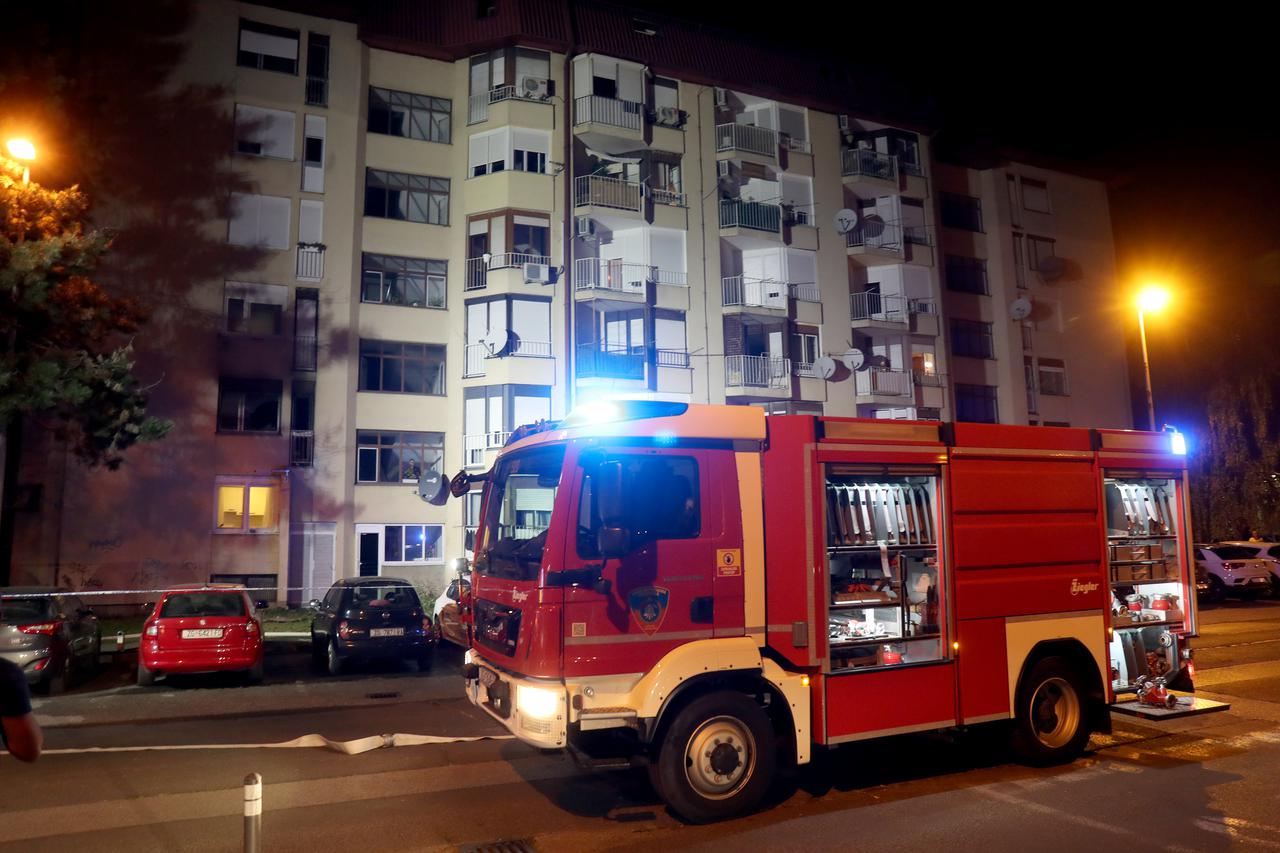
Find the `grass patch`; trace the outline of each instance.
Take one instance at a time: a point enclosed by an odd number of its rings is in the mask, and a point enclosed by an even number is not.
[[[262,623],[264,632],[269,633],[308,632],[311,624],[312,614],[310,610],[283,608],[269,608],[256,613]],[[145,619],[142,615],[134,617],[112,617],[100,618],[99,622],[104,639],[111,640],[119,630],[127,635],[141,633]]]

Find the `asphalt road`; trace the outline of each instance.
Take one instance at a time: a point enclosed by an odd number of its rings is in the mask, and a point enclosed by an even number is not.
[[[1112,848],[1189,851],[1280,849],[1280,602],[1229,602],[1203,610],[1196,656],[1200,689],[1233,702],[1233,711],[1155,725],[1117,716],[1113,735],[1095,738],[1090,755],[1068,767],[1042,771],[1020,767],[979,739],[910,736],[846,747],[778,786],[760,814],[711,827],[687,827],[667,814],[639,772],[590,773],[506,738],[384,748],[353,755],[312,747],[254,748],[314,733],[339,741],[394,732],[460,737],[504,734],[457,695],[456,656],[445,655],[430,675],[406,669],[330,680],[278,656],[273,685],[252,688],[194,681],[146,692],[124,685],[42,701],[50,753],[30,767],[0,757],[7,795],[0,799],[0,849],[43,850],[220,851],[241,849],[241,779],[251,770],[263,774],[265,850],[310,850],[338,846],[375,850],[465,849],[500,841],[525,840],[537,851],[671,848],[802,850],[956,850]],[[126,720],[157,705],[171,714],[142,725]],[[130,751],[136,746],[166,746],[178,749]]]

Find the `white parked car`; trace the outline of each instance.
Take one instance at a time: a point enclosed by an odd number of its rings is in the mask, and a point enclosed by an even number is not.
[[[1242,541],[1228,541],[1219,544],[1247,549],[1253,558],[1261,559],[1267,562],[1271,575],[1272,594],[1280,597],[1280,543],[1269,541]]]
[[[470,594],[470,576],[466,575],[460,578],[454,578],[443,593],[436,599],[433,611],[433,622],[438,638],[464,647],[468,646],[466,630],[460,619],[459,603],[462,596]]]
[[[1270,592],[1272,575],[1268,561],[1251,556],[1253,551],[1238,546],[1225,544],[1214,545],[1198,544],[1194,549],[1196,562],[1204,566],[1208,573],[1210,600],[1219,600],[1230,593],[1254,597]]]

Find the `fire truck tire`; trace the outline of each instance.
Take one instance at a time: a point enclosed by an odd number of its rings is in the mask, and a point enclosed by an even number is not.
[[[1028,763],[1041,766],[1071,762],[1082,753],[1089,738],[1087,699],[1078,674],[1067,659],[1055,656],[1041,659],[1030,668],[1018,688],[1012,744],[1015,752]]]
[[[749,696],[737,692],[722,691],[701,696],[679,711],[665,731],[650,769],[650,778],[656,791],[675,813],[691,823],[705,823],[726,819],[751,810],[760,802],[770,785],[776,761],[776,748],[773,728],[764,710]]]

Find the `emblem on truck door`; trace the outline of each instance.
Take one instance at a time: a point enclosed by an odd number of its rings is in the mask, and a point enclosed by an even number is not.
[[[642,587],[631,590],[627,595],[628,606],[639,628],[648,635],[654,634],[659,628],[665,616],[669,602],[669,590],[659,587]]]

